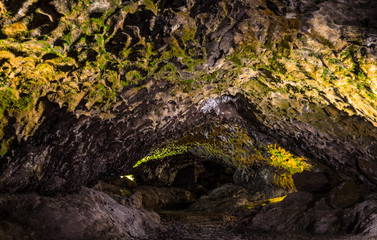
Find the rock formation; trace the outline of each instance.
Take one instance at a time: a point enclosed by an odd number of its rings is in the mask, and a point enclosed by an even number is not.
[[[159,190],[144,190],[162,198],[192,199],[181,195],[187,190],[201,200],[195,205],[208,204],[210,196],[222,196],[216,188],[231,195],[253,196],[248,200],[233,200],[249,205],[253,202],[289,195],[281,203],[253,208],[249,214],[237,209],[229,212],[239,212],[254,230],[297,231],[324,234],[350,233],[376,236],[372,227],[374,222],[377,158],[377,3],[371,0],[312,1],[302,0],[61,0],[1,0],[0,5],[0,170],[1,216],[8,220],[9,229],[0,229],[5,235],[10,228],[21,229],[15,238],[35,232],[35,237],[52,237],[51,228],[34,228],[34,218],[42,216],[80,219],[86,210],[71,216],[52,210],[67,204],[67,209],[76,204],[74,196],[93,195],[93,202],[102,201],[93,217],[103,221],[103,228],[110,220],[117,229],[101,236],[102,228],[91,230],[93,235],[60,235],[67,239],[95,238],[130,237],[148,237],[159,227],[155,215],[134,208],[142,205],[126,203],[125,196],[117,197],[120,211],[126,215],[133,214],[141,221],[149,217],[146,225],[137,225],[135,233],[129,233],[135,226],[104,209],[112,200],[91,189],[100,181],[110,182],[119,176],[134,174],[137,182],[158,187],[177,187],[166,195],[159,195]],[[305,182],[305,175],[295,182],[292,176],[305,170],[319,173],[306,175],[313,181]],[[267,221],[277,212],[292,216],[287,220]],[[142,191],[125,186],[126,191],[139,193],[130,199],[140,203]],[[6,212],[6,208],[27,207],[33,205],[28,211]],[[21,221],[18,214],[25,214],[27,218]],[[49,207],[38,207],[41,202]]]

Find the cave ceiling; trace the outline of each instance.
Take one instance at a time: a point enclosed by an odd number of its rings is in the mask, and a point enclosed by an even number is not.
[[[249,0],[197,0],[155,1],[149,0],[131,1],[109,0],[35,0],[17,1],[5,0],[0,3],[0,138],[0,192],[35,191],[46,194],[64,191],[69,192],[94,183],[104,175],[128,172],[138,161],[162,152],[159,159],[176,154],[192,154],[197,157],[220,159],[230,166],[241,168],[264,162],[271,164],[272,152],[280,148],[302,158],[315,168],[329,168],[343,178],[375,186],[377,182],[374,172],[377,166],[377,62],[377,21],[376,2],[365,0],[361,1]]]

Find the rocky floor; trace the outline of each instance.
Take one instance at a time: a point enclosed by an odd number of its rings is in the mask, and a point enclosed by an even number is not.
[[[151,239],[159,239],[174,240],[178,239],[187,240],[231,240],[246,240],[250,239],[255,240],[289,239],[306,240],[327,240],[331,239],[336,240],[354,240],[362,239],[361,237],[351,236],[318,236],[291,234],[286,234],[284,235],[276,233],[255,231],[245,226],[238,224],[236,219],[232,216],[224,214],[210,214],[198,213],[182,210],[184,211],[162,211],[158,212],[161,218],[161,221],[165,229]]]
[[[269,199],[264,193],[250,193],[246,188],[229,183],[216,187],[200,197],[196,197],[187,189],[176,187],[138,186],[130,197],[122,197],[117,194],[117,187],[113,186],[111,191],[110,184],[104,185],[98,190],[107,192],[120,203],[133,208],[159,213],[161,221],[161,227],[155,232],[148,233],[148,239],[255,239],[336,239],[344,240],[377,239],[376,228],[377,196],[369,192],[352,182],[334,183],[334,188],[324,173],[305,172],[294,175],[294,183],[298,191],[284,196]]]
[[[96,239],[100,240],[109,239],[196,240],[218,240],[245,239],[260,240],[279,239],[326,240],[330,239],[339,240],[353,240],[376,239],[373,230],[376,225],[373,217],[375,212],[372,200],[361,202],[348,210],[344,210],[344,219],[353,220],[353,215],[357,219],[355,228],[363,229],[357,233],[364,235],[340,235],[341,231],[333,231],[334,235],[328,232],[321,234],[315,233],[308,228],[300,229],[307,218],[314,223],[318,222],[324,226],[331,225],[347,225],[345,221],[330,222],[333,211],[324,210],[320,204],[312,209],[319,214],[314,214],[311,209],[299,212],[297,206],[304,203],[298,202],[297,196],[306,196],[310,193],[297,192],[288,196],[281,202],[264,206],[254,207],[252,211],[247,214],[247,208],[242,215],[232,214],[232,212],[243,213],[239,211],[219,211],[214,212],[204,208],[197,210],[191,207],[183,210],[163,210],[158,207],[171,201],[173,196],[182,193],[173,188],[168,191],[164,188],[155,188],[152,195],[144,195],[151,193],[152,187],[141,187],[129,200],[125,201],[93,189],[83,188],[79,193],[50,197],[28,194],[0,195],[0,240],[11,239],[33,239],[37,240],[48,239]],[[223,202],[224,210],[228,210],[232,206],[238,208],[236,202],[226,205],[226,197],[220,197],[219,201]],[[220,191],[230,192],[227,184],[214,190],[211,196]],[[217,202],[207,202],[207,208],[218,206]],[[154,211],[142,208],[144,206],[157,207]],[[200,206],[203,206],[208,196],[203,196]],[[280,208],[286,209],[288,212],[281,213]],[[232,195],[242,200],[240,195]],[[299,214],[299,217],[291,217],[295,215]],[[283,225],[284,229],[278,227]]]
[[[109,184],[101,180],[92,188],[82,188],[79,192],[49,196],[42,196],[34,193],[16,194],[0,194],[0,240],[16,239],[47,240],[87,240],[127,239],[176,240],[238,240],[246,239],[259,240],[279,239],[326,240],[352,240],[377,239],[377,197],[375,193],[358,190],[359,186],[350,182],[344,182],[331,189],[328,181],[322,173],[304,172],[293,176],[297,191],[281,197],[267,199],[261,192],[252,194],[242,187],[229,183],[217,187],[198,197],[185,188],[175,187],[137,186],[135,182],[126,178],[118,178]],[[264,201],[259,200],[264,196]]]

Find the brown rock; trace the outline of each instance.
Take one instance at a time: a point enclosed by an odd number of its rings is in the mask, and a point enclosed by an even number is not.
[[[331,206],[335,208],[347,208],[352,206],[356,204],[358,201],[360,197],[360,192],[358,186],[358,185],[353,182],[349,181],[347,181],[338,186],[331,190],[329,194],[329,198]]]
[[[293,175],[294,184],[298,191],[301,191],[313,193],[328,192],[330,187],[330,183],[327,177],[322,173],[311,172],[307,171],[303,171],[302,173],[297,173]]]

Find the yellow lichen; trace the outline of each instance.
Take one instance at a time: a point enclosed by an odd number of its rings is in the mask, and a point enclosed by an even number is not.
[[[307,161],[309,161],[303,157],[299,157],[295,156],[283,148],[277,145],[278,144],[273,144],[268,146],[268,149],[267,147],[268,152],[271,156],[268,160],[271,165],[275,167],[283,169],[291,173],[292,174],[306,170],[310,170],[311,166]]]
[[[280,197],[268,199],[263,200],[254,202],[255,203],[249,204],[248,203],[247,208],[250,210],[257,206],[258,205],[264,206],[270,203],[275,203],[280,202],[287,196],[283,196],[281,197]]]
[[[274,176],[274,184],[279,187],[281,187],[287,190],[293,189],[294,188],[294,184],[292,176],[292,175],[293,174],[285,172],[287,173],[279,174],[275,173]]]
[[[7,51],[2,50],[4,51],[0,51],[0,59],[12,59],[16,56],[11,52]]]
[[[120,176],[120,178],[126,178],[132,181],[135,181],[135,179],[133,175],[122,175],[124,176]]]
[[[15,37],[20,36],[27,32],[28,30],[26,24],[27,23],[21,22],[16,22],[7,26],[3,27],[3,33],[9,37]]]
[[[0,18],[7,18],[9,17],[11,13],[8,11],[7,10],[3,2],[1,0],[0,3]]]

